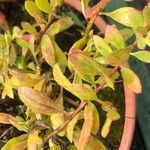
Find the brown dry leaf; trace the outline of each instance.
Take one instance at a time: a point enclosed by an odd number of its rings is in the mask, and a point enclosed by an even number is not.
[[[84,122],[81,132],[77,145],[78,150],[85,150],[86,144],[88,143],[91,133],[93,125],[93,115],[92,106],[90,102],[89,102],[87,106],[85,107],[84,114]]]
[[[20,98],[24,103],[27,106],[34,111],[39,113],[44,114],[51,115],[49,114],[58,112],[63,113],[67,115],[69,115],[69,113],[64,110],[60,107],[51,99],[46,95],[43,93],[28,87],[24,86],[18,88],[18,94]]]
[[[11,115],[4,113],[0,113],[0,123],[5,124],[11,124],[9,120],[16,120],[16,118]]]

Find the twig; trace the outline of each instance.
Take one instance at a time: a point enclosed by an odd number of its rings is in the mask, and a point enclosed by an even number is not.
[[[96,19],[100,11],[104,9],[108,3],[110,1],[108,0],[102,0],[95,6],[94,6],[93,10],[94,10],[92,15],[88,24],[85,32],[86,32],[87,35],[90,31],[94,23],[94,22]]]
[[[104,79],[95,90],[97,92],[103,88],[106,83],[106,81]],[[121,67],[117,65],[116,67],[115,65],[115,67],[112,71],[109,77],[111,78],[118,70],[118,69]]]
[[[82,109],[86,106],[88,102],[86,101],[85,101],[81,102],[81,103],[77,109],[72,113],[74,114],[71,114],[67,120],[55,130],[50,133],[52,134],[50,134],[42,140],[44,140],[44,142],[49,142],[47,141],[55,135],[62,131],[68,124],[77,114],[81,112]]]

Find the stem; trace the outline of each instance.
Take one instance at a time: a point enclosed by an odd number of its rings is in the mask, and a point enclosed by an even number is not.
[[[92,15],[86,29],[85,33],[88,34],[90,31],[94,23],[94,22],[99,14],[99,12],[105,8],[109,1],[110,0],[101,0],[97,5],[92,8],[93,11],[92,12],[91,11]]]
[[[106,83],[106,81],[104,79],[95,90],[97,92],[103,88],[103,87]],[[114,66],[116,67],[112,70],[112,72],[109,77],[111,78],[118,70],[120,67],[121,66],[116,65],[118,66]]]
[[[50,133],[52,134],[50,134],[46,137],[44,138],[44,142],[48,142],[49,139],[53,137],[53,136],[57,134],[63,130],[64,130],[64,129],[68,124],[77,114],[81,112],[81,111],[85,106],[85,104],[86,106],[88,102],[86,101],[85,101],[81,102],[81,103],[77,109],[72,113],[74,114],[71,114],[67,120],[55,130]]]

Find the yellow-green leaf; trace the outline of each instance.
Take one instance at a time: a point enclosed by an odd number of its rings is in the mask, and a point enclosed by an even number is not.
[[[79,114],[80,116],[79,112],[70,122],[67,127],[67,136],[70,142],[72,143],[73,139],[73,136],[75,124],[76,124],[79,118]]]
[[[123,64],[124,63],[128,60],[129,54],[130,51],[127,49],[120,49],[122,50],[118,49],[120,50],[116,50],[109,54],[107,58],[107,60],[108,64],[117,65]]]
[[[21,22],[21,25],[24,31],[25,31],[32,34],[32,33],[36,33],[37,32],[35,28],[28,22]]]
[[[51,40],[48,35],[44,34],[46,35],[43,35],[41,42],[41,47],[42,55],[48,64],[53,67],[53,66],[55,63],[55,52],[53,44]]]
[[[129,89],[136,93],[141,93],[142,89],[141,87],[141,83],[137,75],[131,70],[127,68],[123,68],[122,66],[121,71],[124,83]]]
[[[87,106],[85,106],[84,113],[84,122],[80,135],[79,139],[77,143],[77,148],[80,150],[85,150],[86,145],[87,145],[92,131],[93,123],[94,123],[93,120],[93,115],[91,102],[90,104],[89,102]]]
[[[65,72],[65,69],[67,65],[68,61],[67,63],[67,59],[64,52],[61,50],[55,41],[53,41],[55,52],[55,59],[56,63],[58,63],[63,72],[64,70]]]
[[[135,8],[129,7],[124,7],[120,8],[112,12],[104,13],[106,15],[112,18],[116,21],[126,26],[130,27],[134,29],[140,26],[143,26],[144,22],[143,23],[142,13],[141,15],[140,11],[136,10]]]
[[[46,13],[51,14],[52,13],[52,9],[50,4],[48,0],[35,0],[35,2],[38,8]]]
[[[85,150],[107,150],[107,149],[103,143],[99,140],[92,136],[91,136],[89,140],[89,142],[86,147]]]
[[[83,85],[84,84],[71,84],[71,83],[63,74],[58,64],[55,64],[53,68],[53,75],[56,82],[61,86],[70,92],[78,97],[82,100],[86,99],[88,100],[92,100],[97,98],[95,91],[92,90],[91,87]]]
[[[137,58],[142,61],[147,62],[145,63],[150,63],[150,51],[142,50],[143,51],[133,52],[135,53],[131,53],[129,54]]]
[[[125,48],[125,43],[123,38],[121,34],[117,28],[113,26],[107,26],[105,34],[105,40],[113,46],[119,49],[121,49]]]
[[[31,132],[28,136],[27,143],[27,149],[30,150],[37,150],[41,147],[42,143],[43,143],[42,138],[40,138],[38,134],[39,134],[39,131],[35,131]]]
[[[12,88],[12,84],[10,80],[11,79],[5,79],[4,88],[3,92],[2,93],[2,98],[3,100],[6,96],[6,95],[13,99],[14,97],[13,91]]]
[[[25,150],[27,147],[27,134],[24,134],[18,137],[13,138],[10,140],[3,146],[1,150]]]
[[[23,103],[27,106],[34,111],[39,113],[44,114],[50,115],[52,113],[56,113],[58,112],[63,113],[67,115],[68,115],[70,114],[65,111],[59,106],[51,99],[46,95],[43,93],[28,87],[22,86],[24,87],[19,87],[18,90],[18,94]]]
[[[59,113],[54,113],[56,114],[51,114],[50,118],[51,120],[51,125],[54,130],[58,128],[59,126],[63,124],[65,120],[64,115],[65,114]],[[60,108],[64,109],[63,102],[63,96],[62,98],[63,95],[62,88],[61,91],[58,97],[55,101],[55,102]],[[60,136],[64,136],[65,134],[65,130],[62,131],[57,134]]]
[[[98,52],[100,52],[102,55],[107,56],[112,52],[112,50],[100,36],[94,35],[93,38],[94,43]]]
[[[94,124],[93,122],[92,132],[95,136],[96,135],[99,129],[100,123],[99,117],[99,113],[97,109],[93,103],[92,105],[93,116],[93,120]]]
[[[71,67],[72,68],[76,71],[74,72],[79,75],[82,79],[87,80],[86,77],[87,74],[91,79],[96,75],[99,75],[103,73],[102,68],[103,67],[99,65],[101,64],[98,64],[95,60],[88,56],[82,51],[79,49],[72,49],[69,53],[69,55],[68,62]]]
[[[150,16],[149,18],[150,14],[150,6],[145,6],[145,9],[144,7],[142,14],[143,12],[144,25],[147,26],[149,25],[150,21]]]
[[[10,69],[10,73],[12,76],[11,80],[10,78],[11,83],[14,87],[23,86],[34,87],[40,79],[40,77],[35,74],[32,74],[32,79],[29,74],[30,73],[21,72],[23,71],[19,70],[12,69],[11,71]]]
[[[42,91],[44,84],[46,81],[46,79],[41,79],[34,87],[34,89],[38,91]]]
[[[37,15],[42,18],[43,18],[42,12],[39,10],[35,3],[35,2],[27,0],[26,2],[25,0],[25,7],[29,14],[33,17],[37,16]]]
[[[70,18],[72,17],[67,17],[69,16],[65,17],[62,17],[51,25],[47,30],[46,32],[48,35],[52,35],[51,36],[63,31],[71,27],[74,23],[72,19]],[[54,26],[54,30],[53,28]],[[57,27],[59,28],[56,28]],[[53,30],[55,31],[52,31]]]

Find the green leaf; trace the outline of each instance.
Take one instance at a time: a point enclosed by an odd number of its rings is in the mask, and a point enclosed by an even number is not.
[[[58,112],[63,113],[67,115],[70,115],[59,106],[51,99],[46,95],[43,93],[28,87],[23,86],[18,88],[18,94],[23,103],[27,106],[32,110],[39,113],[49,115],[52,113],[56,113]]]
[[[73,141],[73,135],[75,126],[79,118],[79,112],[70,122],[67,127],[67,136],[70,142],[72,143]]]
[[[53,68],[53,75],[56,82],[61,86],[76,96],[82,100],[86,100],[84,99],[90,100],[97,99],[96,93],[93,91],[91,87],[83,85],[84,84],[71,84],[71,83],[63,74],[58,64],[55,64]]]
[[[32,33],[36,33],[37,32],[35,28],[28,22],[21,22],[21,25],[24,31],[25,31],[32,34]]]
[[[113,46],[119,49],[121,49],[125,48],[125,43],[123,38],[120,32],[116,27],[112,26],[107,26],[105,34],[105,40]]]
[[[29,14],[33,17],[40,16],[38,17],[43,18],[42,12],[39,10],[35,3],[35,2],[27,0],[26,2],[25,0],[25,7]]]
[[[18,137],[13,138],[10,140],[3,146],[1,150],[25,150],[27,147],[27,134],[24,134]]]
[[[120,30],[120,34],[121,34],[124,40],[125,41],[126,41],[131,37],[133,37],[131,36],[135,33],[134,32],[132,29],[128,28],[123,28],[125,29]]]
[[[60,25],[61,26],[59,22],[57,21],[53,23],[52,23],[48,29],[47,28],[46,33],[50,36],[54,36],[60,32],[60,27],[61,29]]]
[[[87,44],[88,40],[86,36],[84,36],[84,37],[80,39],[74,43],[70,50],[77,48],[75,49],[81,49]]]
[[[80,150],[85,150],[86,145],[87,145],[92,131],[93,123],[94,123],[93,120],[93,115],[91,102],[90,104],[89,102],[87,106],[85,106],[84,113],[84,122],[80,135],[79,139],[77,143],[77,148]]]
[[[94,35],[93,38],[94,43],[98,52],[99,52],[104,56],[108,56],[112,51],[112,50],[100,36]]]
[[[150,14],[150,6],[145,6],[145,7],[142,12],[143,13],[144,25],[147,26],[150,24],[150,16],[149,18]]]
[[[35,2],[38,8],[46,13],[51,14],[52,13],[52,9],[50,4],[48,0],[35,0]]]
[[[29,46],[29,43],[26,41],[20,38],[18,38],[17,37],[16,42],[19,46],[23,48],[27,48],[28,50]]]
[[[147,62],[145,63],[150,63],[150,52],[148,51],[143,50],[145,51],[140,51],[132,53],[129,54],[137,58],[142,61]]]
[[[88,143],[85,149],[88,150],[107,150],[107,149],[101,141],[92,136],[91,135]]]
[[[43,143],[42,138],[40,138],[38,134],[39,134],[39,131],[33,131],[29,133],[27,143],[27,149],[30,150],[36,150],[41,148],[39,147],[41,147]]]
[[[68,16],[70,16],[74,22],[74,24],[80,27],[84,28],[85,27],[83,21],[79,19],[78,15],[72,10],[69,10],[71,11],[67,12]]]
[[[141,93],[142,89],[141,87],[141,83],[137,75],[131,70],[127,68],[123,68],[122,66],[121,71],[124,83],[129,89],[136,93]]]
[[[139,49],[143,49],[147,46],[146,45],[145,39],[142,34],[138,33],[136,33],[137,45]]]
[[[117,65],[123,64],[124,63],[128,60],[129,54],[130,51],[127,49],[122,49],[120,50],[116,50],[111,53],[107,58],[107,60],[108,64]]]
[[[44,34],[46,35],[43,35],[41,42],[41,47],[42,55],[48,64],[53,67],[53,66],[55,63],[55,52],[53,44],[51,40],[48,35]]]
[[[72,17],[65,16],[67,17],[62,17],[58,20],[53,23],[47,30],[46,32],[47,34],[52,36],[53,35],[58,34],[56,33],[62,32],[67,29],[71,27],[74,23],[72,19],[70,18]]]
[[[144,24],[144,20],[143,22],[142,13],[141,15],[140,11],[136,10],[135,8],[129,7],[123,7],[121,8],[120,8],[112,12],[104,13],[104,15],[111,17],[111,18],[120,23],[128,27],[130,27],[134,29],[138,28],[137,27],[145,25]]]
[[[90,1],[91,0],[81,0],[82,13],[83,13],[86,18],[85,10],[88,5]]]

